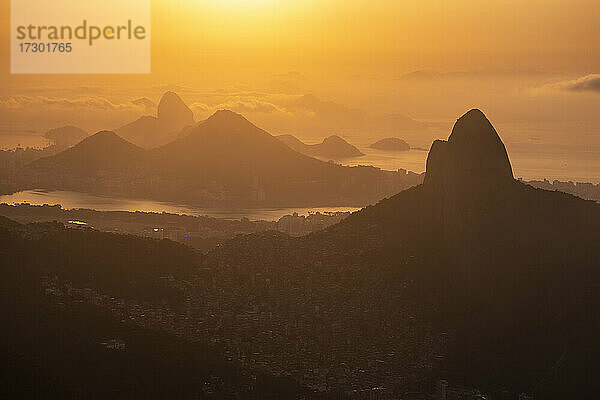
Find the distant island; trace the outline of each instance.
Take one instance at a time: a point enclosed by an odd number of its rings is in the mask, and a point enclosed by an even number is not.
[[[356,147],[337,135],[333,135],[326,138],[320,143],[316,144],[308,145],[292,135],[279,135],[277,138],[291,148],[296,151],[309,156],[324,159],[328,159],[337,160],[347,158],[363,156],[364,154]]]
[[[0,203],[0,215],[23,224],[31,223],[58,222],[70,228],[89,229],[118,234],[127,234],[156,239],[167,239],[181,243],[204,252],[211,250],[240,234],[246,234],[269,231],[278,231],[293,236],[303,236],[326,228],[339,222],[351,214],[348,212],[319,212],[300,215],[294,212],[283,216],[275,220],[251,220],[245,217],[240,219],[232,219],[169,213],[115,211],[102,211],[87,209],[64,209],[59,204],[53,205],[10,204]]]
[[[380,150],[391,151],[407,151],[411,149],[411,147],[408,143],[403,140],[399,138],[393,137],[385,138],[378,141],[369,146],[371,148]]]

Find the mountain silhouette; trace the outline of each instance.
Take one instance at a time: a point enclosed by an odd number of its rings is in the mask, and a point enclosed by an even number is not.
[[[370,354],[388,354],[401,348],[406,357],[387,365],[386,373],[407,376],[423,376],[430,380],[445,379],[456,384],[479,388],[499,398],[513,398],[524,392],[543,399],[560,399],[585,394],[596,386],[592,377],[598,373],[596,336],[600,333],[600,323],[597,312],[599,275],[597,255],[600,250],[600,205],[562,193],[535,189],[514,179],[506,150],[497,133],[480,110],[471,110],[457,121],[448,141],[435,141],[429,153],[425,182],[357,212],[335,226],[303,238],[264,234],[236,239],[211,253],[207,262],[240,300],[260,297],[260,287],[248,285],[245,271],[272,282],[268,290],[275,297],[264,308],[293,324],[297,313],[316,324],[306,332],[294,331],[290,337],[302,337],[304,347],[333,342],[346,360],[368,347]],[[320,329],[320,313],[327,312],[327,322],[344,333],[343,340],[328,328]],[[318,329],[321,337],[306,345],[311,329]],[[293,307],[286,294],[289,287],[294,288]],[[281,346],[297,346],[296,341]],[[425,363],[430,369],[416,368]]]
[[[420,270],[416,274],[423,288],[440,296],[438,300],[446,314],[441,318],[446,326],[456,330],[456,346],[445,365],[451,377],[473,385],[499,388],[502,384],[545,398],[562,398],[589,390],[592,367],[586,346],[592,346],[593,336],[599,332],[600,325],[592,305],[598,301],[598,293],[591,289],[599,283],[598,264],[592,255],[600,249],[600,236],[597,227],[600,222],[600,205],[561,193],[535,189],[515,180],[506,150],[496,131],[481,111],[473,109],[457,120],[448,141],[435,141],[430,149],[424,183],[383,202],[349,219],[347,229],[363,229],[364,223],[379,226],[380,235],[395,237],[394,247],[400,244],[418,257]]]
[[[293,135],[280,135],[276,137],[289,147],[303,154],[327,160],[336,160],[364,155],[360,150],[337,135],[333,135],[326,138],[320,143],[309,145],[305,144]]]
[[[145,155],[144,150],[120,137],[112,131],[101,131],[88,137],[76,145],[64,151],[54,155],[36,160],[27,167],[30,169],[50,175],[60,172],[68,172],[80,176],[93,176],[102,171],[120,172],[129,169],[133,169],[136,164],[142,161]]]
[[[221,182],[252,182],[252,176],[261,176],[265,185],[281,179],[311,179],[320,174],[323,169],[328,170],[340,171],[342,167],[324,163],[294,151],[265,131],[255,126],[241,115],[228,110],[222,110],[217,112],[197,127],[186,137],[151,151],[154,167],[161,170],[168,171],[175,176],[190,176],[215,180]]]
[[[425,179],[425,184],[438,186],[448,191],[453,187],[468,185],[484,185],[488,183],[494,185],[510,183],[514,181],[512,170],[505,147],[492,125],[480,110],[474,109],[465,114],[456,122],[448,141],[436,140],[432,146],[427,161],[427,173]]]
[[[194,125],[193,113],[176,93],[168,91],[164,93],[160,100],[157,109],[157,116],[143,116],[136,120],[128,124],[117,129],[116,132],[125,139],[141,147],[148,149],[163,145],[177,139],[181,136],[180,132],[187,129],[190,126]]]
[[[162,129],[169,131],[178,131],[189,125],[193,125],[194,123],[193,113],[178,95],[173,92],[169,91],[164,93],[158,105],[157,116]]]
[[[393,138],[385,138],[378,141],[369,146],[371,148],[380,150],[391,151],[406,151],[410,150],[411,146],[402,139],[391,137]]]
[[[397,191],[421,182],[423,176],[416,174],[401,174],[365,166],[347,167],[319,160],[295,151],[267,132],[254,125],[241,115],[223,109],[195,126],[183,128],[185,135],[167,144],[145,151],[112,134],[116,153],[125,155],[120,159],[111,154],[106,144],[98,140],[85,141],[65,155],[59,154],[52,158],[45,158],[30,166],[33,173],[24,175],[23,180],[29,185],[57,187],[67,187],[81,191],[110,192],[120,191],[122,195],[146,197],[190,202],[243,204],[246,208],[249,204],[307,206],[335,204],[361,205],[369,204]],[[106,179],[100,179],[99,171],[110,171],[115,173]],[[325,142],[326,147],[332,143],[337,149],[339,140],[332,138]],[[74,157],[74,154],[90,154],[90,164],[85,166],[85,155]],[[67,173],[57,176],[52,173],[59,170]],[[93,154],[93,146],[99,146],[98,154]],[[42,165],[50,166],[46,172]]]

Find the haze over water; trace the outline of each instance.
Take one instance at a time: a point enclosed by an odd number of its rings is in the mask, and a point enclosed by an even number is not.
[[[562,123],[498,123],[497,130],[503,138],[510,156],[515,176],[527,180],[551,180],[600,183],[600,143],[598,131],[589,125],[578,122],[564,122]],[[345,165],[371,165],[386,170],[404,169],[418,173],[424,172],[429,148],[433,140],[444,138],[451,128],[430,128],[423,132],[408,132],[394,135],[405,139],[414,148],[406,152],[386,151],[368,148],[370,144],[379,139],[381,135],[366,133],[341,135],[360,149],[364,156],[345,159],[338,162]],[[307,143],[317,142],[310,138],[299,137]],[[577,137],[572,136],[571,132],[577,132]]]
[[[259,208],[255,209],[231,208],[204,208],[152,200],[128,199],[104,196],[97,196],[91,194],[67,191],[27,190],[12,194],[0,196],[0,203],[15,204],[27,203],[33,205],[60,205],[65,209],[91,209],[99,211],[120,211],[183,214],[195,216],[208,216],[229,219],[247,218],[251,220],[276,220],[285,215],[296,213],[303,215],[319,212],[353,212],[359,209],[355,207],[322,207],[300,208]]]

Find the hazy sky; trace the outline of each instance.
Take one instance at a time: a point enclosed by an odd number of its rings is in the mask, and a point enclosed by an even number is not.
[[[600,70],[600,25],[598,21],[600,2],[593,0],[542,0],[512,1],[365,0],[153,0],[152,5],[152,32],[153,72],[151,79],[159,82],[194,83],[212,79],[227,81],[252,76],[294,70],[310,74],[391,74],[423,69],[446,70],[468,70],[491,69],[586,73]],[[2,1],[2,77],[13,82],[35,80],[39,77],[8,78],[8,37],[9,15],[8,0]],[[95,80],[99,77],[79,77],[78,81]],[[149,77],[139,77],[133,81],[145,82]],[[42,82],[52,82],[54,78],[43,78]]]
[[[37,113],[45,126],[66,122],[71,117],[88,129],[111,128],[149,111],[131,104],[131,100],[145,96],[155,103],[166,88],[175,89],[202,119],[216,108],[228,107],[245,114],[279,132],[286,132],[291,114],[288,104],[298,97],[310,93],[348,108],[375,114],[403,113],[417,119],[452,120],[471,107],[481,107],[501,122],[552,120],[599,120],[597,109],[600,104],[600,65],[600,2],[596,0],[450,1],[430,0],[152,0],[152,73],[148,75],[9,75],[9,0],[1,0],[0,79],[0,116],[7,122]],[[403,76],[417,70],[433,71],[425,76]]]

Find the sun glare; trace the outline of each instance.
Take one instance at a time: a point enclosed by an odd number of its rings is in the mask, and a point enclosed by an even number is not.
[[[295,9],[301,4],[308,3],[310,0],[306,0],[299,2],[288,0],[181,0],[187,3],[186,11],[194,13],[199,13],[204,15],[237,17],[250,18],[267,15],[274,13],[280,14],[283,11],[288,12]]]
[[[268,0],[212,0],[209,2],[212,7],[219,8],[223,8],[234,9],[242,7],[246,9],[251,8],[261,8],[275,6],[285,5],[286,1]]]

